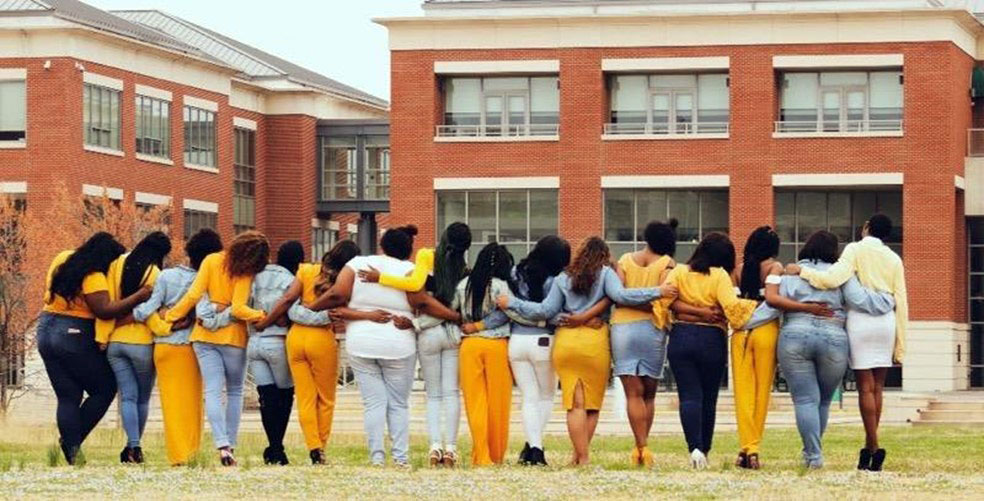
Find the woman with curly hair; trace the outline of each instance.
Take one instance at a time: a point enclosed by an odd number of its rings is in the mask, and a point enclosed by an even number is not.
[[[127,444],[120,454],[121,463],[144,463],[141,439],[148,418],[149,403],[155,380],[153,334],[148,326],[141,322],[134,322],[131,314],[119,321],[109,320],[97,320],[97,325],[104,323],[108,324],[106,329],[97,329],[97,342],[106,350],[108,361],[115,374],[120,396],[120,411],[122,423],[127,436]],[[163,266],[164,258],[171,252],[171,241],[167,235],[160,231],[150,233],[139,242],[130,253],[122,255],[110,265],[108,276],[110,297],[116,299],[131,295],[143,287],[153,287]]]
[[[259,232],[249,231],[237,236],[227,250],[210,255],[204,260],[194,281],[185,295],[163,316],[166,322],[176,322],[187,316],[205,293],[219,309],[229,308],[233,321],[213,332],[199,323],[194,328],[190,337],[196,354],[204,384],[206,412],[222,466],[236,466],[234,454],[242,408],[246,369],[247,323],[259,322],[265,317],[264,312],[248,307],[253,277],[265,268],[268,263],[270,248],[267,238]],[[224,388],[226,396],[225,403],[222,398]]]
[[[590,237],[581,244],[567,270],[555,279],[546,297],[539,303],[521,300],[502,294],[496,300],[500,308],[512,310],[530,320],[547,320],[562,312],[568,314],[556,331],[552,359],[560,380],[569,433],[574,449],[572,465],[584,465],[589,463],[589,448],[598,420],[610,372],[611,356],[607,322],[607,310],[613,300],[616,304],[633,305],[645,304],[661,297],[674,297],[676,292],[672,286],[632,289],[625,289],[611,265],[611,255],[607,245],[600,237]]]
[[[116,394],[116,383],[113,372],[96,341],[95,319],[114,319],[128,314],[132,308],[149,297],[151,292],[149,288],[139,287],[129,296],[115,301],[111,299],[106,274],[111,263],[126,251],[109,233],[98,232],[77,249],[64,251],[55,257],[48,271],[43,310],[37,327],[38,349],[57,399],[57,423],[62,451],[68,464],[74,464],[81,445],[87,436],[103,417]],[[83,400],[83,392],[89,396]]]

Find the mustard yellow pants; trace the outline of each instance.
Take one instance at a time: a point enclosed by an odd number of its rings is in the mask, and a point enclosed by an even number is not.
[[[492,339],[477,337],[467,337],[462,342],[459,354],[459,365],[460,385],[464,400],[464,404],[473,443],[472,454],[472,465],[481,466],[502,463],[508,446],[512,390],[512,377],[508,357],[508,339]]]
[[[163,419],[165,442],[168,461],[172,465],[186,464],[199,451],[203,424],[203,396],[202,381],[196,356],[191,345],[154,344],[154,361],[157,373]]]
[[[733,374],[735,406],[740,446],[741,450],[749,454],[757,454],[763,435],[771,397],[777,362],[776,351],[779,334],[779,325],[777,320],[748,331],[738,331],[731,338],[731,358]]]
[[[295,386],[295,398],[300,426],[304,435],[307,448],[311,450],[324,448],[330,435],[336,398],[338,363],[338,345],[332,330],[294,324],[288,333],[286,344],[288,362]]]

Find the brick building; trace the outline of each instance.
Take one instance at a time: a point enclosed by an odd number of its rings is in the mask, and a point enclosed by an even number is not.
[[[70,191],[145,204],[172,204],[175,233],[187,235],[204,226],[216,228],[227,240],[240,230],[255,228],[267,233],[275,244],[287,239],[301,239],[316,257],[339,238],[355,237],[361,225],[365,242],[371,246],[375,231],[375,213],[387,211],[389,148],[385,124],[388,102],[172,15],[156,11],[103,11],[74,0],[0,0],[0,191],[25,195],[29,204],[44,202],[55,183],[65,183]],[[369,136],[329,137],[333,123],[378,125]],[[344,212],[330,202],[343,198]]]
[[[432,0],[424,3],[424,16],[376,20],[389,29],[392,65],[393,218],[420,225],[425,243],[455,219],[469,222],[479,241],[498,239],[521,257],[540,236],[556,232],[572,240],[602,234],[616,253],[638,248],[646,221],[674,217],[680,219],[678,259],[685,260],[703,233],[727,230],[739,246],[755,226],[775,224],[783,240],[782,260],[788,263],[811,230],[830,229],[844,241],[857,240],[863,221],[876,210],[890,215],[899,227],[889,242],[905,260],[910,303],[909,354],[904,368],[893,371],[894,385],[915,391],[950,390],[984,386],[984,258],[983,168],[973,126],[982,108],[975,106],[970,84],[984,46],[984,26],[974,14],[980,2],[903,0],[840,1],[486,0]]]

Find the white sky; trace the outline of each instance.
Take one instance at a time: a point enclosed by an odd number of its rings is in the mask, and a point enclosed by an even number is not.
[[[374,17],[417,15],[421,13],[421,0],[117,0],[82,0],[101,9],[156,9],[171,13],[208,28],[385,99],[389,99],[389,55],[386,29],[371,22]]]

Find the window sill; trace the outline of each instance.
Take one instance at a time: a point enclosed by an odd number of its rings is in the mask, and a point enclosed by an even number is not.
[[[184,163],[184,167],[188,169],[201,171],[215,174],[219,174],[219,169],[215,167],[203,166],[188,163]]]
[[[113,156],[118,157],[125,157],[125,153],[121,150],[85,144],[83,150],[95,153]]]
[[[149,155],[138,153],[136,155],[136,159],[145,162],[155,163],[164,165],[173,166],[174,162],[168,158]]]
[[[778,139],[801,138],[899,138],[904,137],[904,131],[879,131],[857,132],[773,132],[772,137]]]
[[[27,144],[26,141],[19,141],[13,140],[15,141],[0,141],[0,150],[5,149],[26,149]]]
[[[433,142],[440,143],[500,143],[523,142],[556,142],[560,140],[559,135],[546,135],[542,136],[446,136],[448,137],[436,136]]]
[[[672,141],[675,140],[713,140],[730,139],[730,133],[705,133],[703,134],[603,134],[601,137],[603,141],[629,141],[652,140]]]

